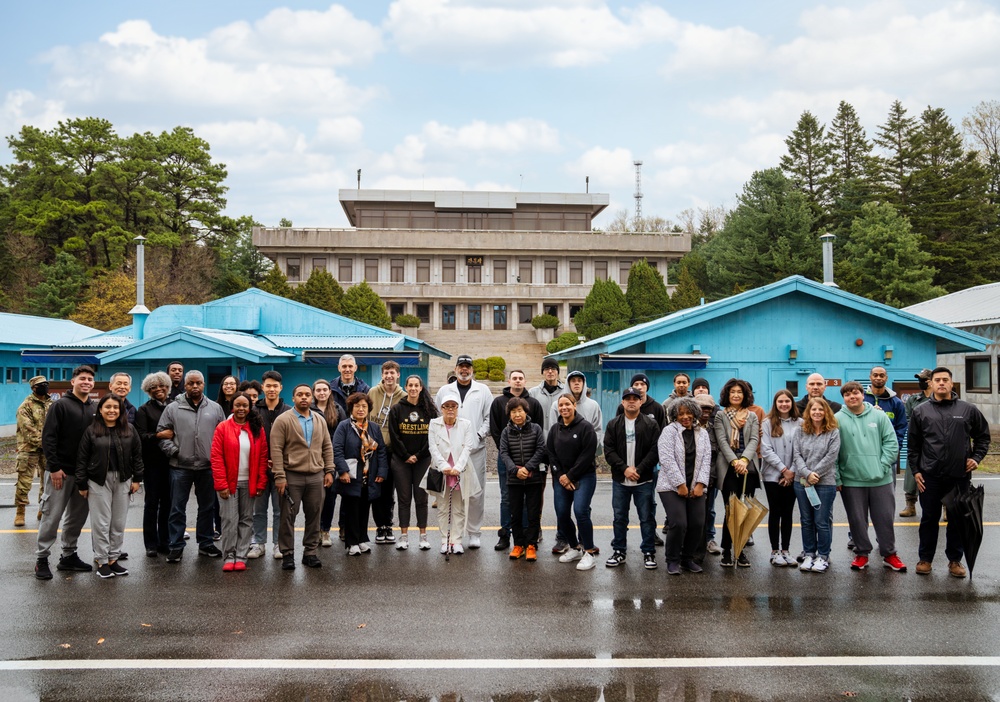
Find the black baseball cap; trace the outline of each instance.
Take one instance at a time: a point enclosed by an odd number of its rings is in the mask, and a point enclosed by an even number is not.
[[[456,366],[463,365],[468,365],[473,366],[473,361],[472,357],[466,354],[463,354],[457,357]]]
[[[622,395],[623,400],[630,397],[634,397],[640,399],[642,398],[642,394],[636,389],[631,386],[623,390]]]

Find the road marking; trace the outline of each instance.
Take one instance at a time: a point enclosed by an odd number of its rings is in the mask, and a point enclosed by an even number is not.
[[[168,669],[246,669],[371,671],[376,670],[554,670],[576,669],[595,670],[630,669],[725,668],[809,668],[925,666],[934,668],[951,667],[1000,667],[1000,656],[839,656],[716,658],[628,658],[610,659],[596,658],[554,659],[352,659],[342,660],[320,659],[95,659],[0,661],[0,671],[42,671]]]

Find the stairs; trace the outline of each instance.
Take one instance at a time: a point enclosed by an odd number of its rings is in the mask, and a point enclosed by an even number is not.
[[[428,386],[433,395],[447,380],[448,376],[453,372],[457,355],[470,354],[474,359],[500,355],[506,362],[505,374],[514,369],[520,369],[525,372],[528,388],[541,382],[540,364],[546,353],[544,344],[537,343],[534,330],[489,330],[477,331],[431,330],[419,329],[416,335],[424,341],[452,355],[450,360],[431,357],[428,378]],[[498,394],[508,383],[481,381],[489,386],[494,395]]]

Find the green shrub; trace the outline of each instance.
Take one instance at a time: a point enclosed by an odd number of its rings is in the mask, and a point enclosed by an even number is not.
[[[569,348],[579,344],[578,334],[574,332],[566,332],[550,341],[546,345],[546,349],[548,353],[555,353]]]
[[[501,357],[497,356],[492,356],[485,359],[488,371],[492,372],[495,371],[499,371],[503,376],[506,366],[505,360]]]
[[[409,314],[398,314],[394,320],[398,327],[418,328],[421,323],[419,317]]]
[[[483,371],[475,372],[474,375],[475,380],[487,380],[489,375],[488,371]]]
[[[488,376],[488,380],[498,382],[505,380],[505,376],[503,370],[494,369],[489,371]]]
[[[531,324],[534,329],[555,329],[560,326],[560,322],[557,316],[547,314],[543,314],[535,316],[531,320]]]
[[[489,370],[487,360],[485,359],[473,359],[473,370],[477,379],[480,379],[480,373],[485,377]]]

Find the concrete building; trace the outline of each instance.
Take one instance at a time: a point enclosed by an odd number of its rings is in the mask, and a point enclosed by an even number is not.
[[[963,398],[975,404],[984,414],[995,432],[1000,431],[1000,366],[997,361],[1000,354],[1000,282],[970,288],[905,308],[907,312],[989,339],[990,343],[985,349],[962,353],[940,353],[936,364],[951,368],[957,389]]]
[[[340,190],[340,202],[353,228],[254,228],[254,244],[283,270],[293,286],[307,279],[314,268],[326,268],[345,288],[364,279],[386,302],[391,317],[407,312],[421,319],[421,337],[428,331],[531,330],[531,318],[547,312],[559,318],[565,329],[573,329],[571,322],[596,278],[617,280],[624,288],[631,265],[643,257],[665,274],[667,265],[690,250],[690,235],[678,233],[610,234],[592,230],[592,219],[609,205],[608,194],[358,190]]]

